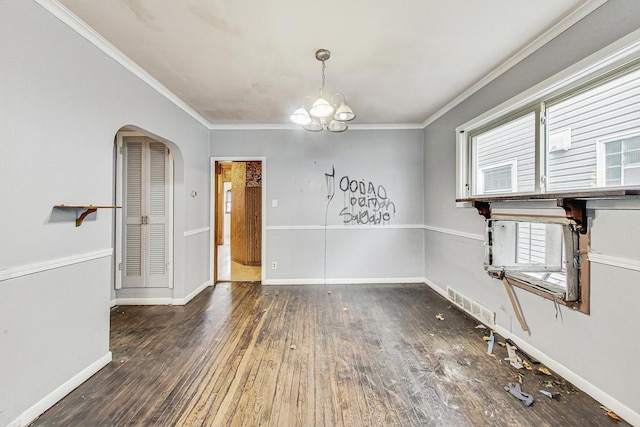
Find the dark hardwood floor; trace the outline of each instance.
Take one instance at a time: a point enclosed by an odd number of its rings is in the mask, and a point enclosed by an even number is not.
[[[610,419],[595,401],[559,377],[510,367],[505,348],[495,344],[493,356],[486,354],[487,346],[477,322],[451,306],[449,302],[424,285],[279,286],[237,283],[208,288],[186,306],[118,306],[111,312],[111,343],[113,361],[35,421],[34,426],[455,426],[585,426],[628,425]],[[536,402],[529,408],[503,389],[510,382],[514,382],[521,373],[523,391],[534,395]],[[561,393],[559,399],[549,399],[538,392],[542,388]],[[439,312],[445,320],[436,319]]]

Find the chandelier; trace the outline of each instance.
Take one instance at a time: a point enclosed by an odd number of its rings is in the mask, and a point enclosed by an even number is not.
[[[322,85],[320,89],[318,98],[314,99],[308,96],[303,99],[312,101],[311,107],[307,110],[304,103],[294,111],[290,118],[293,123],[303,126],[305,130],[316,132],[326,129],[332,132],[342,132],[348,129],[347,122],[354,119],[355,115],[350,107],[346,104],[344,95],[340,93],[335,94],[331,99],[331,103],[327,101],[324,94],[326,61],[330,58],[330,51],[323,49],[318,49],[315,54],[316,59],[322,62]],[[341,100],[339,105],[335,104],[336,99]]]

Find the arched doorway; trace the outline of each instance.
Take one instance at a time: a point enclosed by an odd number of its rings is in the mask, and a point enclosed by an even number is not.
[[[116,301],[123,291],[133,292],[141,298],[155,298],[165,295],[173,286],[173,156],[168,146],[157,138],[139,131],[134,131],[124,127],[116,134],[116,204],[122,206],[121,212],[116,216],[115,239],[115,279]]]

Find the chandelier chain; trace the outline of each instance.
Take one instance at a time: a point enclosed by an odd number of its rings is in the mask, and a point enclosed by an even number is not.
[[[322,83],[320,96],[324,96],[325,80],[325,71],[326,67],[325,62],[326,61],[322,60]]]

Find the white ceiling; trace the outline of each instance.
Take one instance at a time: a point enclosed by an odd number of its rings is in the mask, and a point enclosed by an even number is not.
[[[301,0],[99,0],[57,0],[215,127],[222,125],[271,125],[288,124],[288,117],[307,95],[317,95],[321,81],[321,64],[313,55],[318,48],[327,48],[332,54],[326,65],[326,94],[343,93],[357,116],[353,124],[398,126],[423,124],[461,95],[480,85],[484,78],[560,23],[565,27],[604,0],[406,0],[402,1],[362,0],[313,2]]]

